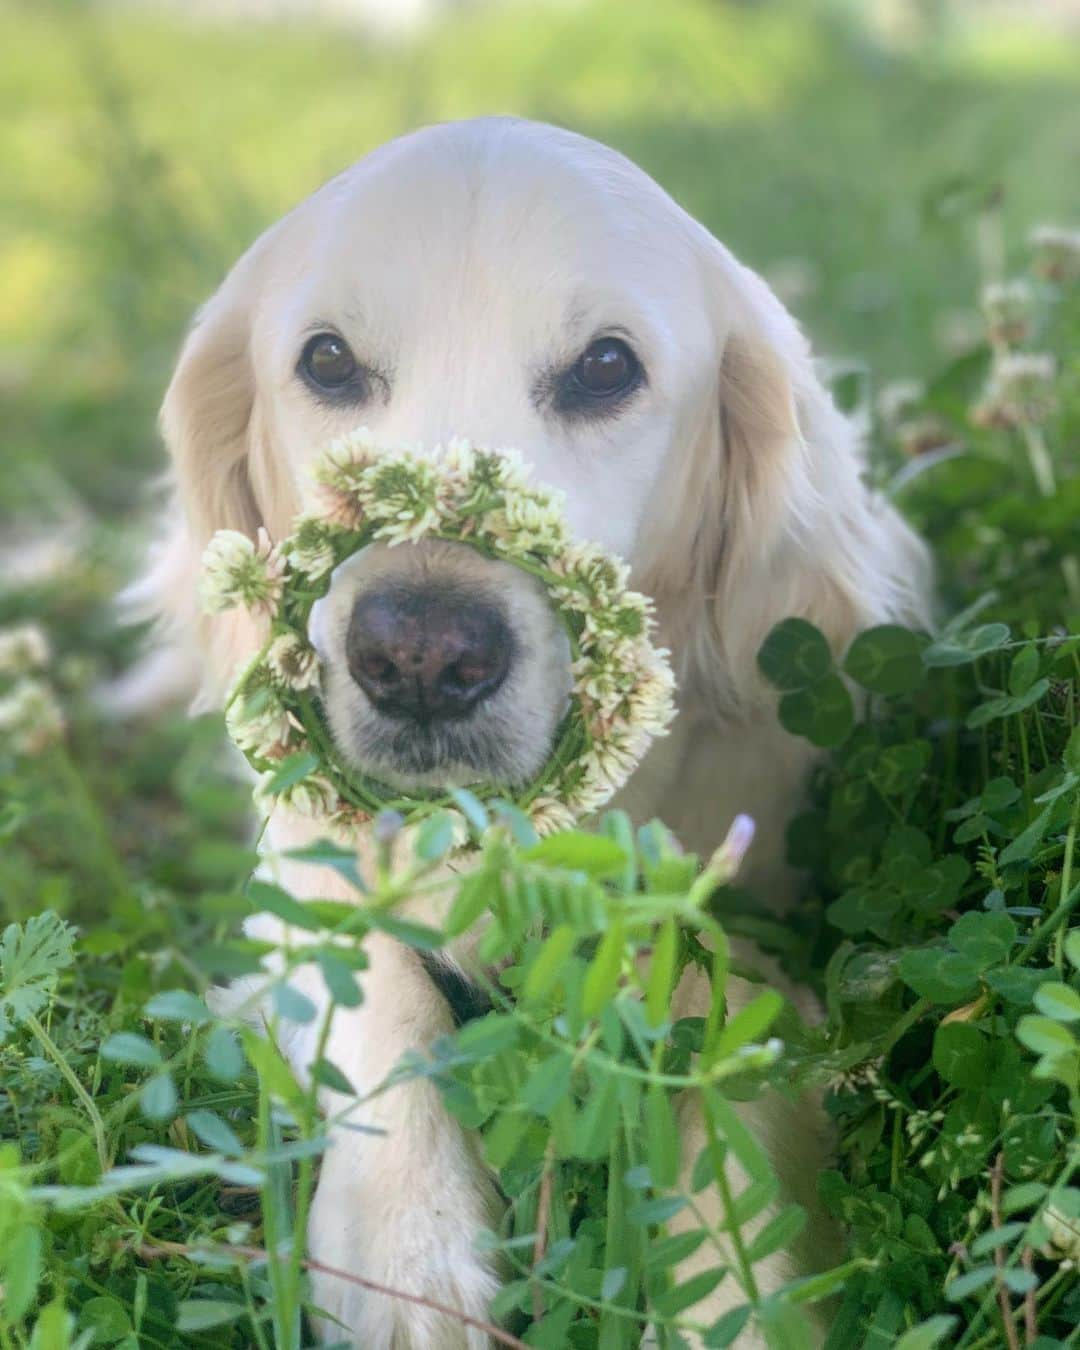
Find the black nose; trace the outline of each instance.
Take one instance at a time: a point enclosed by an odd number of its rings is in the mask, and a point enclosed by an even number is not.
[[[426,723],[461,718],[500,687],[508,672],[513,654],[513,639],[506,621],[493,605],[443,590],[394,588],[371,591],[355,603],[346,638],[346,655],[350,673],[376,708],[388,715]]]

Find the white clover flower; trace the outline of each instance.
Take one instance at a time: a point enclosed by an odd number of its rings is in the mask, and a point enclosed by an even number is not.
[[[204,552],[201,597],[204,610],[211,615],[237,607],[244,607],[257,614],[269,614],[275,610],[281,597],[284,566],[279,550],[273,545],[265,529],[260,527],[255,541],[238,531],[220,530],[212,539]]]
[[[335,545],[337,532],[335,524],[316,516],[307,515],[299,520],[285,547],[290,565],[310,581],[318,581],[333,569],[337,561]]]
[[[297,740],[298,725],[273,690],[265,686],[250,694],[242,693],[231,700],[225,711],[226,728],[230,737],[241,751],[263,758],[276,758],[283,747],[288,747]]]
[[[1042,1213],[1041,1218],[1047,1229],[1050,1240],[1043,1254],[1058,1261],[1069,1260],[1080,1264],[1080,1213],[1069,1214],[1053,1204],[1048,1204]]]
[[[433,464],[421,458],[413,451],[407,449],[382,459],[368,474],[371,490],[370,515],[378,523],[374,535],[393,545],[415,541],[437,528],[441,521],[439,476]]]
[[[1030,240],[1034,255],[1033,266],[1038,275],[1053,282],[1064,284],[1080,279],[1080,230],[1047,225],[1035,227],[1031,234]]]
[[[575,822],[575,813],[566,803],[551,796],[542,796],[535,799],[527,809],[529,818],[538,834],[545,835],[572,827]]]
[[[37,624],[27,623],[0,630],[0,676],[17,677],[42,669],[48,664],[50,653],[48,640],[43,630]]]
[[[1034,293],[1030,284],[1022,279],[990,283],[982,289],[981,304],[991,342],[1011,344],[1025,341],[1031,335],[1034,304]]]
[[[1014,426],[1042,423],[1057,407],[1054,389],[1055,361],[1050,354],[1021,352],[1001,355],[995,363],[984,397],[972,411],[971,418],[979,425]]]
[[[316,484],[316,495],[326,518],[350,530],[358,529],[363,522],[371,499],[371,490],[368,472],[379,460],[380,452],[368,428],[362,427],[347,436],[335,439],[315,466],[312,475]]]
[[[565,588],[567,605],[576,599],[578,608],[588,610],[595,599],[606,601],[626,589],[629,573],[627,565],[592,543],[573,545],[550,563],[551,569],[557,576],[564,577],[571,585]],[[564,588],[558,588],[559,599],[563,598]],[[583,599],[578,588],[586,593]]]
[[[489,513],[485,521],[486,527],[510,553],[534,552],[549,554],[565,549],[568,539],[560,505],[553,496],[532,490],[507,496],[502,510]]]
[[[52,690],[40,680],[24,676],[5,697],[0,698],[0,744],[4,744],[17,755],[35,756],[62,737],[66,724],[63,712]]]
[[[339,809],[341,804],[338,792],[327,778],[320,774],[310,774],[278,795],[280,799],[290,809],[304,816],[314,818],[332,815]]]
[[[281,682],[294,690],[303,690],[315,686],[319,679],[319,662],[317,652],[299,637],[289,632],[276,638],[271,644],[266,657],[267,664]]]

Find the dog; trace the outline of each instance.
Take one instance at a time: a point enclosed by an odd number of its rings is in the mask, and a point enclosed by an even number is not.
[[[616,802],[640,822],[659,814],[685,846],[708,857],[739,812],[758,823],[742,877],[774,914],[789,907],[799,880],[784,862],[783,826],[797,808],[816,751],[784,732],[755,662],[759,645],[775,622],[796,614],[816,623],[839,652],[859,629],[883,622],[924,623],[929,581],[924,547],[897,514],[864,486],[856,432],[823,389],[801,331],[766,285],[624,156],[574,133],[521,120],[494,118],[430,127],[385,145],[328,183],[258,238],[202,310],[184,345],[161,413],[173,487],[168,534],[139,593],[198,672],[209,704],[257,640],[246,618],[199,615],[195,598],[201,551],[220,527],[283,538],[307,496],[309,459],[334,437],[365,423],[380,442],[434,445],[462,433],[483,446],[516,446],[544,483],[565,492],[570,529],[629,560],[635,585],[655,599],[660,633],[677,666],[679,712],[671,735],[656,743]],[[543,596],[522,572],[456,545],[431,541],[409,548],[370,547],[341,567],[313,620],[328,720],[342,758],[402,787],[527,780],[545,760],[565,705],[569,654]],[[308,1243],[316,1261],[457,1309],[481,1322],[499,1282],[496,1267],[472,1240],[499,1212],[495,1182],[429,1082],[410,1081],[371,1098],[355,1118],[380,1133],[334,1130],[312,1207]],[[362,1007],[336,1012],[326,1053],[363,1095],[382,1082],[402,1057],[453,1027],[449,1004],[414,951],[373,935]],[[813,1193],[829,1149],[816,1110],[771,1095],[741,1108],[792,1194],[811,1209],[808,1240],[757,1267],[764,1291],[830,1257],[830,1230]],[[483,1331],[435,1311],[316,1273],[313,1302],[331,1316],[322,1332],[368,1350],[473,1350],[490,1342]],[[279,856],[326,831],[286,811],[274,811],[264,841]],[[334,894],[327,869],[282,862],[274,875],[301,897]],[[690,1313],[706,1324],[745,1298],[729,1277]],[[704,1013],[708,983],[689,974],[675,994],[673,1014]],[[702,1122],[682,1111],[683,1157],[692,1161],[702,1147]],[[299,1027],[287,1051],[301,1073],[316,1054],[310,1033]],[[676,1272],[680,1281],[716,1262],[703,1248]],[[280,937],[278,921],[261,916],[250,931]],[[314,973],[303,989],[325,1007],[325,988]],[[732,1008],[755,991],[734,979]]]

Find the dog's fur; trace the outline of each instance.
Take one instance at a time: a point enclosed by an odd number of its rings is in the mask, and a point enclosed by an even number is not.
[[[894,512],[865,489],[854,433],[820,384],[799,329],[764,283],[622,156],[568,132],[506,118],[428,128],[384,147],[332,181],[259,238],[204,309],[185,345],[162,412],[176,489],[169,536],[142,591],[180,649],[197,652],[205,699],[213,699],[254,639],[244,620],[198,617],[194,598],[201,550],[219,527],[284,536],[305,492],[305,460],[334,435],[366,422],[381,441],[433,444],[463,433],[479,444],[517,446],[543,482],[566,490],[571,528],[629,558],[636,584],[656,599],[662,634],[677,662],[680,712],[672,734],[653,749],[619,801],[639,821],[659,814],[688,848],[710,853],[739,811],[753,815],[759,829],[743,875],[770,908],[782,913],[794,886],[783,861],[783,825],[797,804],[813,752],[781,730],[754,658],[768,628],[790,614],[809,618],[841,649],[861,626],[923,619],[927,586],[924,550]],[[431,1085],[417,1081],[377,1095],[356,1117],[384,1135],[339,1130],[325,1160],[310,1223],[311,1254],[326,1263],[484,1316],[498,1279],[489,1259],[473,1250],[473,1234],[497,1214],[496,1186]],[[521,575],[458,546],[371,550],[340,571],[314,626],[331,720],[342,754],[391,774],[395,765],[375,759],[379,719],[343,668],[342,637],[355,595],[380,575],[449,579],[506,599],[522,653],[519,670],[476,721],[477,745],[514,733],[500,776],[528,776],[544,757],[565,696],[566,658],[547,610]],[[362,1093],[376,1087],[404,1053],[450,1029],[449,1007],[412,952],[375,936],[362,1007],[337,1011],[327,1052]],[[365,1350],[444,1350],[485,1345],[485,1337],[426,1309],[317,1277],[314,1297]],[[548,382],[596,336],[616,332],[632,345],[647,372],[643,387],[605,418],[567,422],[544,395]],[[827,1151],[814,1112],[771,1095],[744,1109],[793,1193],[810,1206],[815,1260],[828,1260],[828,1235],[812,1192]],[[321,404],[296,376],[297,355],[310,331],[337,330],[372,372],[371,399],[361,408]],[[319,833],[310,823],[276,811],[265,842],[277,854]],[[327,871],[282,864],[279,878],[301,895],[327,895]],[[706,1323],[743,1298],[729,1277],[694,1313]],[[805,1253],[781,1252],[758,1270],[768,1288],[791,1276]],[[688,979],[675,995],[679,1013],[702,1012],[708,989]],[[684,1159],[697,1157],[702,1129],[689,1107],[683,1114]],[[301,1028],[288,1049],[301,1071],[315,1051]],[[423,781],[469,776],[450,753]],[[719,1259],[707,1243],[679,1276]],[[314,972],[304,987],[317,1004],[327,996]],[[754,992],[735,980],[734,1002]]]

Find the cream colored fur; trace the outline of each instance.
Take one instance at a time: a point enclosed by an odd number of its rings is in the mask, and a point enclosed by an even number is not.
[[[365,421],[380,438],[433,444],[460,432],[480,443],[518,446],[543,481],[566,490],[571,527],[630,558],[637,583],[653,595],[680,674],[680,713],[672,735],[652,750],[620,801],[640,821],[659,814],[689,848],[708,853],[741,811],[759,826],[744,876],[770,908],[782,913],[794,886],[783,860],[783,826],[798,803],[813,753],[781,731],[754,657],[769,626],[792,613],[812,619],[840,649],[865,624],[923,619],[927,586],[924,550],[896,515],[865,490],[855,438],[817,379],[804,338],[773,294],[642,172],[613,151],[558,129],[496,118],[432,128],[383,147],[320,190],[256,241],[202,312],[185,346],[162,413],[175,484],[170,533],[140,594],[181,651],[198,650],[210,702],[252,640],[242,620],[198,618],[194,601],[199,555],[215,528],[284,532],[303,495],[306,459],[333,435]],[[427,1083],[411,1083],[381,1094],[357,1114],[383,1136],[338,1130],[323,1169],[310,1227],[311,1253],[327,1263],[484,1315],[498,1276],[471,1238],[495,1211],[495,1189],[476,1152]],[[337,1012],[327,1053],[362,1093],[376,1087],[403,1054],[449,1029],[448,1010],[410,950],[375,938],[362,1008]],[[647,370],[647,384],[616,419],[571,427],[529,396],[537,370],[573,359],[594,335],[627,334]],[[315,1279],[315,1300],[342,1320],[362,1350],[453,1350],[485,1343],[455,1322],[326,1277]],[[812,1184],[828,1153],[816,1108],[769,1096],[745,1108],[745,1117],[812,1209],[811,1242],[821,1263],[831,1259],[833,1232],[815,1208]],[[306,331],[332,323],[361,357],[388,372],[387,390],[361,411],[320,408],[293,374]],[[309,823],[275,814],[264,842],[276,854],[311,836]],[[327,895],[328,872],[286,864],[279,875],[298,895]],[[706,1323],[743,1298],[729,1279],[693,1313]],[[767,1289],[799,1270],[803,1251],[776,1255],[762,1272]],[[547,653],[542,605],[518,618],[533,649]],[[708,990],[690,980],[676,994],[681,1012],[703,1012]],[[684,1157],[695,1158],[702,1126],[686,1109]],[[313,1050],[299,1032],[289,1050],[301,1071]],[[550,719],[534,718],[530,753],[541,752]],[[527,721],[537,693],[524,682],[516,711]],[[279,936],[275,921],[258,919],[252,930]],[[359,698],[339,677],[333,699]],[[736,980],[735,1004],[755,990]],[[307,992],[326,997],[315,973]]]

